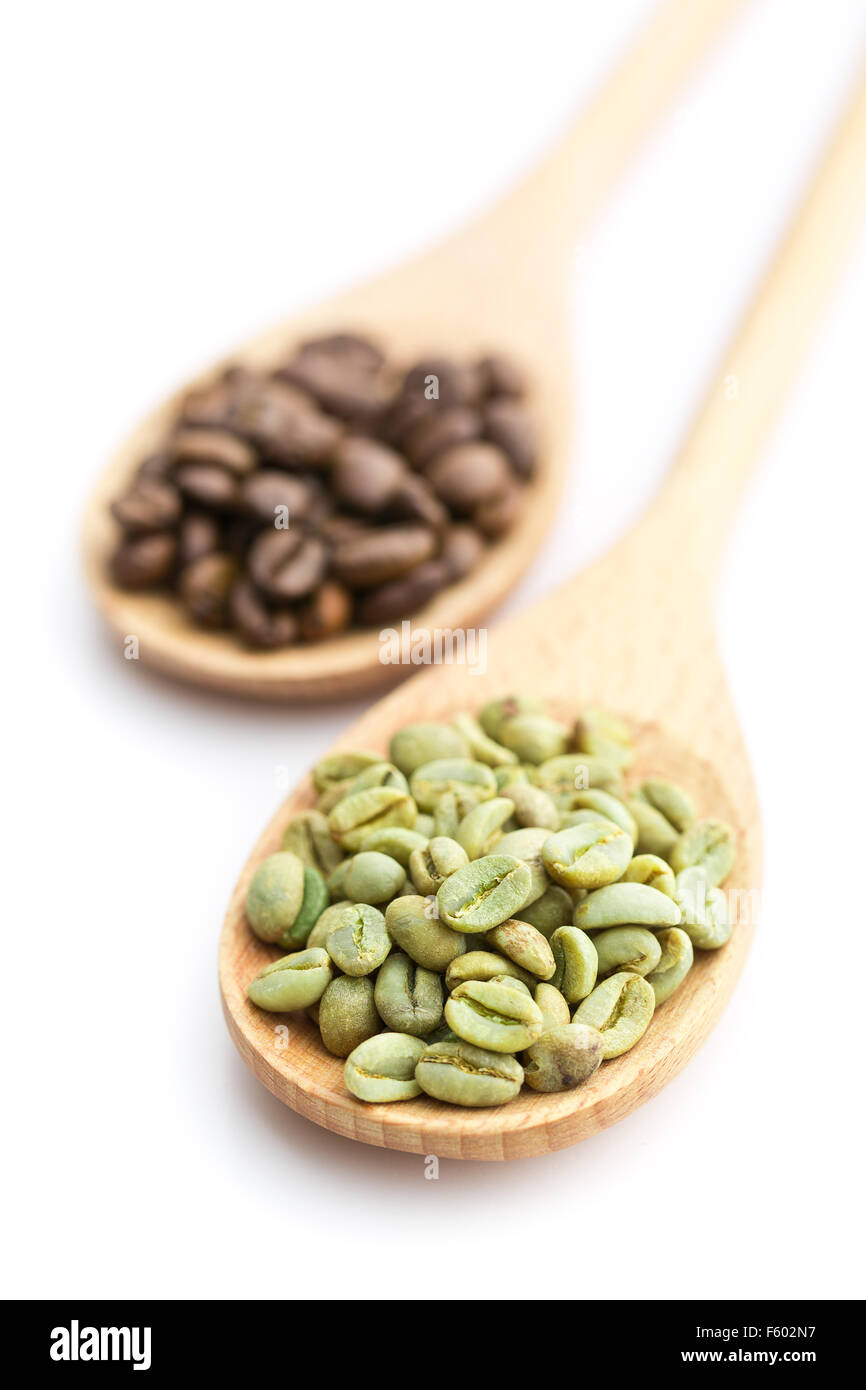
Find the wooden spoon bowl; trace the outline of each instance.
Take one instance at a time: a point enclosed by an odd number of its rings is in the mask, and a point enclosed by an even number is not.
[[[220,974],[225,1017],[239,1051],[258,1079],[293,1109],[339,1134],[371,1144],[445,1158],[509,1159],[558,1150],[604,1129],[656,1094],[693,1056],[724,1008],[744,963],[754,929],[751,919],[739,922],[729,943],[721,951],[696,953],[695,965],[681,988],[659,1009],[642,1041],[627,1054],[603,1065],[587,1084],[573,1091],[541,1096],[525,1088],[514,1102],[493,1110],[462,1110],[425,1097],[390,1105],[369,1105],[356,1100],[343,1085],[343,1061],[326,1052],[316,1027],[301,1013],[286,1017],[265,1014],[246,999],[246,986],[260,968],[283,953],[260,942],[249,930],[243,909],[249,879],[262,858],[278,849],[285,826],[292,817],[313,804],[314,792],[309,781],[280,809],[255,848],[233,896],[224,927],[220,954]],[[745,817],[709,763],[699,759],[656,724],[635,725],[637,757],[629,778],[668,777],[691,791],[702,813],[726,819],[737,831],[737,870],[725,890],[742,890],[751,904],[747,888],[758,881],[760,848],[751,804]],[[458,711],[447,704],[447,689],[440,687],[442,699],[425,706],[425,717],[447,718]],[[566,719],[573,711],[551,701],[553,711]],[[375,747],[368,738],[364,745],[386,753],[381,737]]]
[[[526,368],[531,388],[529,404],[539,425],[541,466],[514,527],[464,580],[442,591],[411,618],[417,626],[451,629],[470,625],[494,609],[519,578],[542,543],[566,475],[572,439],[572,391],[569,316],[571,261],[576,236],[610,182],[740,0],[670,0],[641,41],[549,157],[492,211],[421,258],[306,313],[237,349],[230,361],[263,369],[275,366],[303,339],[334,331],[356,331],[380,343],[393,361],[408,363],[432,351],[467,360],[496,349],[510,354]],[[186,392],[213,379],[227,363],[219,363],[156,409],[118,450],[89,499],[84,526],[84,568],[94,600],[120,641],[136,635],[142,662],[197,684],[260,698],[295,699],[350,697],[393,683],[404,671],[381,661],[378,631],[354,631],[320,643],[268,652],[249,652],[232,636],[194,628],[172,596],[124,591],[111,582],[107,565],[120,533],[107,508],[125,489],[137,464],[161,442]]]

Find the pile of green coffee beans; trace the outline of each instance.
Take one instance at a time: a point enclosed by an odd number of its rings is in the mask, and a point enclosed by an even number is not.
[[[699,819],[685,790],[655,779],[627,789],[624,775],[634,756],[629,729],[604,710],[589,709],[569,728],[535,699],[511,695],[447,722],[415,723],[393,734],[387,760],[372,752],[344,751],[324,759],[313,769],[318,805],[289,822],[280,851],[266,858],[251,878],[246,914],[255,935],[290,952],[266,966],[249,984],[249,998],[260,1008],[281,1013],[305,1008],[318,1025],[325,1049],[345,1061],[345,1085],[354,1096],[369,1102],[401,1101],[422,1094],[463,1106],[494,1106],[515,1098],[524,1084],[541,1093],[572,1089],[639,1041],[657,1009],[681,984],[693,963],[693,949],[718,949],[732,932],[721,885],[734,863],[734,834],[724,822]]]

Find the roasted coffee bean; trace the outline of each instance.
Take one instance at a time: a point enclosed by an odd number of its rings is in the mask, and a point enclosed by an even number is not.
[[[485,547],[483,539],[473,527],[467,524],[457,524],[448,529],[443,536],[440,552],[440,559],[447,568],[450,582],[464,578],[476,565],[484,552]]]
[[[397,520],[416,521],[424,523],[439,533],[445,533],[449,517],[446,507],[438,500],[428,482],[416,474],[405,472],[388,500],[387,512],[389,517]]]
[[[526,388],[525,375],[517,364],[510,359],[498,354],[493,354],[482,359],[479,364],[482,388],[485,394],[496,397],[502,396],[519,398],[525,394]]]
[[[248,556],[249,573],[263,593],[276,601],[291,601],[302,597],[311,592],[322,580],[326,567],[327,553],[323,543],[318,539],[304,536],[300,531],[268,529],[260,534],[251,546]]]
[[[188,427],[180,429],[169,442],[169,448],[177,463],[215,464],[237,475],[245,475],[255,468],[257,460],[254,448],[246,441],[226,431],[214,428],[201,428]]]
[[[479,438],[482,431],[482,420],[478,411],[467,407],[457,407],[423,415],[405,431],[402,441],[403,448],[411,462],[417,467],[422,467],[440,453],[454,446]]]
[[[178,521],[181,511],[181,498],[177,490],[169,482],[146,478],[138,480],[132,490],[112,504],[111,511],[116,520],[129,532],[145,532],[165,530],[171,527]]]
[[[518,476],[525,479],[532,477],[535,471],[537,454],[533,421],[527,409],[522,404],[510,399],[504,398],[490,401],[485,407],[483,413],[485,435],[506,454]]]
[[[333,565],[338,577],[353,587],[371,588],[396,578],[432,557],[436,547],[435,537],[428,527],[408,525],[385,527],[347,540],[337,545],[333,557]]]
[[[401,390],[402,397],[431,400],[437,403],[440,410],[447,407],[476,405],[480,392],[480,375],[477,368],[456,362],[448,358],[433,357],[418,361],[405,376]]]
[[[204,556],[212,553],[220,548],[220,527],[218,522],[207,513],[190,512],[182,518],[178,533],[178,564],[182,569]]]
[[[229,612],[232,623],[243,638],[253,646],[269,649],[289,645],[297,639],[299,632],[298,618],[288,610],[270,610],[260,596],[251,580],[244,577],[238,580],[231,592],[229,600]]]
[[[172,532],[153,532],[132,536],[124,540],[114,554],[111,565],[112,579],[121,587],[131,589],[143,589],[163,583],[172,572],[177,550],[177,538]]]
[[[174,462],[171,456],[165,449],[145,458],[138,467],[135,474],[135,481],[163,481],[168,479],[173,468]]]
[[[208,463],[188,463],[177,468],[174,475],[175,482],[185,496],[197,505],[218,512],[234,510],[240,503],[240,485],[237,477],[221,466]]]
[[[258,470],[243,480],[240,490],[240,504],[245,512],[259,521],[273,523],[284,514],[280,509],[286,509],[287,520],[290,525],[297,519],[303,519],[311,509],[314,494],[311,484],[306,480],[277,469]]]
[[[480,532],[489,539],[495,539],[506,533],[516,522],[521,513],[525,498],[525,490],[514,483],[509,483],[503,492],[497,497],[483,502],[474,509],[472,515],[473,522]]]
[[[415,567],[406,575],[369,591],[363,595],[357,605],[356,612],[359,623],[364,626],[376,626],[420,609],[450,581],[447,567],[438,560],[430,560]]]
[[[229,618],[229,596],[237,577],[237,561],[230,555],[216,552],[201,557],[185,567],[178,577],[178,591],[182,602],[193,620],[203,627],[217,629],[227,625]]]
[[[393,450],[375,440],[358,436],[348,436],[340,442],[334,453],[334,463],[331,477],[334,494],[341,505],[374,516],[382,512],[395,492],[406,471],[402,458]]]
[[[363,420],[380,415],[389,403],[392,392],[380,374],[381,360],[374,362],[371,347],[347,335],[334,335],[329,338],[308,343],[279,371],[280,378],[298,385],[310,393],[323,409],[346,420]]]
[[[344,630],[350,622],[352,611],[352,600],[349,591],[336,580],[325,580],[314,592],[300,612],[300,631],[304,640],[312,642],[322,640]]]
[[[436,457],[425,472],[436,494],[445,505],[461,513],[470,513],[482,503],[491,501],[501,495],[509,484],[511,473],[505,454],[493,444],[482,442],[472,442],[452,447]]]
[[[340,423],[319,412],[304,394],[287,382],[265,378],[248,389],[236,405],[232,417],[236,428],[256,444],[266,459],[288,466],[314,466],[322,464],[330,458],[343,432]]]

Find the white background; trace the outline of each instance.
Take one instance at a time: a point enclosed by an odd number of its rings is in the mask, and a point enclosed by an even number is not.
[[[251,843],[279,801],[281,769],[300,774],[360,705],[298,711],[262,708],[181,688],[123,660],[91,611],[78,568],[78,525],[87,491],[115,444],[155,400],[215,355],[291,310],[420,249],[485,204],[540,153],[654,8],[650,0],[510,3],[127,3],[17,5],[2,40],[3,210],[3,547],[6,648],[4,1100],[5,1293],[15,1296],[452,1297],[862,1297],[862,653],[866,240],[846,277],[740,516],[719,595],[718,619],[726,665],[759,781],[768,845],[764,917],[745,975],[725,1016],[695,1062],[651,1104],[580,1148],[508,1165],[442,1162],[439,1181],[425,1181],[421,1158],[352,1145],[293,1115],[260,1087],[238,1058],[221,1021],[215,977],[216,941],[224,905]],[[580,416],[573,482],[548,546],[506,607],[523,606],[606,547],[641,511],[666,465],[831,126],[866,40],[862,0],[756,0],[684,91],[587,235],[574,282]]]

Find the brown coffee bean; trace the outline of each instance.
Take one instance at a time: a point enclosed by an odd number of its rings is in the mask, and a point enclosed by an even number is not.
[[[301,634],[306,641],[318,641],[342,631],[348,626],[352,613],[352,599],[348,590],[336,580],[326,580],[315,591],[300,612]]]
[[[344,362],[354,370],[375,373],[384,365],[385,359],[381,350],[373,343],[356,335],[345,333],[337,333],[308,341],[302,344],[296,356],[298,360],[304,361],[323,356]]]
[[[325,519],[320,528],[320,534],[329,546],[335,546],[343,541],[362,535],[369,534],[371,528],[368,522],[358,516],[350,516],[340,512],[335,512]]]
[[[357,618],[362,625],[377,626],[385,622],[406,617],[415,612],[450,581],[449,570],[440,560],[430,560],[416,566],[406,575],[366,592],[357,604]]]
[[[321,539],[305,536],[301,531],[268,529],[262,532],[251,545],[247,558],[249,573],[256,584],[268,597],[278,601],[289,601],[300,598],[311,592],[323,578],[327,562],[327,551]]]
[[[222,467],[210,464],[190,464],[177,467],[174,477],[175,482],[185,496],[198,505],[216,511],[234,510],[240,504],[240,484],[237,477]]]
[[[219,523],[208,513],[190,512],[182,518],[178,532],[178,564],[182,569],[204,556],[220,549],[221,529]]]
[[[309,401],[309,397],[285,381],[267,377],[245,387],[233,409],[232,418],[234,427],[255,443],[267,460],[290,467],[305,467],[322,465],[329,460],[343,432],[341,424],[318,411]]]
[[[383,527],[339,543],[334,549],[333,566],[336,574],[351,587],[368,588],[382,584],[403,574],[415,566],[432,557],[436,548],[436,540],[433,532],[425,526],[407,524]]]
[[[536,464],[536,447],[534,423],[526,407],[514,400],[503,398],[490,401],[485,407],[483,413],[486,436],[505,452],[519,477],[526,479],[534,475]]]
[[[379,416],[387,406],[393,393],[379,373],[380,362],[376,348],[350,335],[335,335],[305,345],[298,354],[279,371],[280,378],[295,384],[308,391],[324,410],[346,420],[367,419]]]
[[[483,539],[473,527],[467,524],[457,524],[448,528],[443,536],[440,554],[440,559],[446,567],[449,575],[449,582],[454,582],[465,577],[475,566],[483,555],[485,548]]]
[[[137,468],[134,479],[134,484],[141,481],[167,480],[173,467],[173,458],[168,452],[164,450],[146,457]]]
[[[408,457],[415,466],[422,467],[438,454],[451,447],[481,437],[482,423],[479,412],[468,407],[455,407],[426,413],[405,431],[403,438],[403,446]]]
[[[222,553],[213,553],[199,558],[181,570],[178,580],[178,590],[181,600],[194,622],[209,629],[217,629],[226,626],[229,616],[228,608],[229,596],[237,577],[238,567],[236,559],[230,555]]]
[[[427,468],[426,475],[438,497],[452,510],[469,514],[480,503],[494,499],[504,491],[511,479],[511,469],[502,450],[487,442],[472,442],[455,446],[436,457]]]
[[[115,583],[122,587],[130,589],[142,589],[155,586],[165,581],[172,572],[177,550],[177,540],[172,532],[154,532],[129,536],[120,545],[111,560],[111,572]]]
[[[438,401],[440,408],[456,406],[471,406],[476,404],[480,396],[481,378],[477,368],[442,357],[431,357],[417,362],[405,376],[400,394],[404,397]]]
[[[216,464],[234,474],[245,475],[255,468],[257,461],[256,452],[250,443],[226,431],[214,428],[185,427],[179,430],[169,442],[169,449],[174,459],[181,464],[193,463]]]
[[[473,510],[472,517],[474,523],[484,536],[490,539],[496,539],[503,535],[516,523],[525,500],[525,490],[517,483],[511,482],[500,496],[480,504]]]
[[[250,515],[260,521],[272,523],[283,514],[278,509],[287,508],[289,522],[307,516],[311,509],[314,496],[313,490],[309,482],[302,478],[278,469],[262,469],[252,474],[242,482],[240,492],[240,506]]]
[[[222,375],[218,380],[206,386],[194,390],[187,394],[182,403],[180,417],[182,421],[191,425],[212,426],[229,426],[231,411],[238,392],[240,372],[231,370]]]
[[[494,397],[500,396],[518,398],[522,397],[526,390],[526,380],[524,371],[511,359],[498,354],[492,354],[479,361],[479,367],[483,391],[488,395]]]
[[[115,501],[111,506],[111,512],[120,525],[130,532],[139,532],[164,530],[173,526],[179,518],[181,510],[181,498],[176,488],[167,482],[156,479],[139,479],[129,493]]]
[[[273,610],[269,609],[256,590],[251,580],[244,575],[234,586],[229,597],[229,614],[234,627],[250,645],[265,649],[272,649],[290,645],[297,640],[299,630],[297,617],[291,611],[284,609]]]
[[[448,511],[436,497],[427,481],[416,474],[406,472],[390,498],[387,510],[389,518],[422,522],[438,532],[445,531],[449,520]]]
[[[336,448],[331,476],[333,490],[339,503],[366,514],[376,515],[385,508],[407,471],[402,457],[387,446],[372,439],[355,435],[344,438]]]
[[[417,424],[434,416],[438,405],[438,401],[429,401],[422,396],[401,396],[392,404],[382,422],[382,432],[385,438],[398,448],[404,449],[409,433]]]

